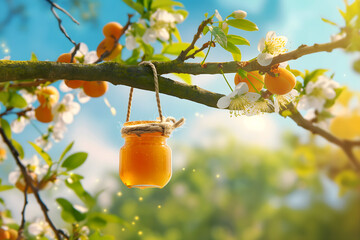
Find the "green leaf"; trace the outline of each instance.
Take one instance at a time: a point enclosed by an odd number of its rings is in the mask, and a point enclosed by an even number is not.
[[[71,178],[70,176],[71,181],[67,180],[65,182],[66,186],[74,191],[74,192],[86,206],[90,209],[96,204],[96,202],[94,198],[86,191],[84,189],[79,179],[76,174],[71,174]]]
[[[161,62],[169,61],[171,60],[167,57],[161,54],[156,54],[152,56],[151,60],[158,61],[163,61]]]
[[[88,223],[89,227],[96,229],[105,227],[108,223],[125,224],[127,223],[122,219],[115,215],[97,212],[93,212],[95,213],[91,213],[88,217]]]
[[[247,77],[247,74],[248,72],[244,70],[239,68],[237,71],[240,77],[244,79],[248,78]]]
[[[173,34],[178,41],[178,42],[182,42],[181,36],[179,31],[176,27],[172,30],[174,30],[173,33]]]
[[[149,44],[147,44],[142,41],[141,40],[140,45],[143,51],[147,58],[151,58],[152,57],[154,52],[154,48]]]
[[[191,75],[189,74],[177,73],[173,73],[174,75],[180,78],[186,83],[189,85],[193,84],[192,83]]]
[[[182,43],[173,43],[169,45],[167,45],[163,48],[162,53],[163,54],[178,55],[190,45],[190,43],[180,42]],[[205,55],[202,51],[194,55],[197,57],[205,57]],[[189,55],[193,53],[194,51],[199,49],[198,47],[194,46],[194,49],[189,52]]]
[[[74,208],[72,203],[67,200],[63,198],[57,198],[56,200],[62,209],[61,215],[64,221],[71,223],[75,222],[79,222],[85,219],[86,218],[86,214],[80,212]]]
[[[335,103],[337,99],[341,94],[342,92],[345,88],[343,87],[344,88],[339,88],[335,89],[336,96],[332,99],[328,99],[325,103],[324,107],[327,108],[328,108],[332,107]]]
[[[231,53],[241,55],[240,49],[233,44],[234,43],[228,42],[226,47],[221,46],[223,47],[223,48]]]
[[[170,7],[175,6],[184,7],[182,3],[176,1],[168,0],[155,0],[152,2],[151,9],[164,8],[172,8]]]
[[[32,52],[31,55],[30,61],[38,61],[38,59],[34,52]]]
[[[228,25],[232,26],[233,27],[247,31],[257,31],[259,30],[256,24],[246,19],[231,19],[227,20]]]
[[[27,103],[25,99],[20,95],[14,92],[14,93],[11,94],[8,103],[9,106],[17,108],[25,108],[27,105]]]
[[[2,102],[6,107],[8,104],[8,103],[10,96],[9,92],[5,91],[1,91],[0,94],[0,102]]]
[[[236,54],[232,53],[232,54],[234,61],[241,61],[241,54]]]
[[[52,164],[52,160],[49,154],[47,153],[40,147],[34,143],[32,142],[28,142],[36,151],[44,160],[50,167]]]
[[[74,141],[72,141],[64,150],[61,155],[59,159],[59,163],[64,157],[71,149],[73,147]]]
[[[137,48],[133,50],[132,53],[132,55],[124,62],[128,65],[136,65],[138,64],[138,60],[140,56],[140,50],[141,49]]]
[[[83,152],[77,152],[79,153],[75,153],[66,158],[62,164],[61,167],[63,167],[67,169],[67,171],[70,171],[77,168],[82,165],[85,161],[88,155],[87,153]]]
[[[22,160],[24,157],[24,151],[22,145],[15,140],[13,139],[11,139],[13,145],[19,154],[19,156]]]
[[[227,35],[227,41],[233,43],[235,45],[246,45],[250,46],[250,42],[246,39],[240,36],[232,35]]]
[[[337,24],[327,19],[323,18],[320,19],[326,23],[331,24],[329,25],[339,26]]]
[[[208,33],[209,29],[208,25],[207,27],[206,25],[203,29],[203,32],[202,32],[204,36]]]
[[[132,8],[142,15],[144,11],[143,6],[141,4],[134,2],[131,0],[121,0],[130,7]]]
[[[324,73],[328,71],[325,69],[317,69],[309,73],[306,73],[304,79],[304,87],[306,87],[307,83],[310,81],[315,81],[319,76],[324,74]]]
[[[209,26],[209,29],[212,35],[213,35],[215,39],[222,47],[226,49],[227,45],[227,39],[226,35],[222,29],[218,27],[215,27]]]
[[[4,131],[7,137],[7,138],[11,139],[12,137],[11,129],[9,124],[5,119],[1,118],[0,119],[0,127],[3,128]]]
[[[0,192],[10,190],[14,188],[14,186],[10,185],[0,185]]]

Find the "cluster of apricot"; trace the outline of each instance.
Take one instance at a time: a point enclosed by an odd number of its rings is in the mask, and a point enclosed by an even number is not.
[[[51,86],[46,86],[48,87],[41,87],[37,92],[37,98],[40,104],[35,110],[35,116],[37,120],[44,123],[48,123],[52,121],[54,117],[53,113],[52,112],[52,107],[58,102],[59,98],[59,93],[57,89],[55,87]]]
[[[70,88],[75,89],[80,88],[82,87],[85,94],[90,97],[99,97],[103,95],[104,95],[107,90],[108,87],[107,82],[101,81],[93,81],[73,80],[64,80],[65,84]],[[71,53],[63,53],[65,54],[61,54],[57,60],[57,62],[68,63],[76,63],[76,59],[75,58],[71,59]]]
[[[104,60],[109,61],[114,59],[121,53],[122,49],[122,45],[118,43],[118,42],[120,38],[123,34],[124,29],[123,29],[122,25],[116,22],[108,22],[103,28],[103,33],[105,37],[99,45],[98,44],[97,51],[97,55],[100,59],[100,57]]]
[[[296,78],[291,72],[284,68],[279,68],[271,70],[272,74],[266,73],[265,75],[261,75],[258,71],[252,71],[247,73],[247,78],[243,78],[237,73],[234,78],[235,86],[241,82],[245,82],[249,88],[249,92],[260,92],[261,89],[263,89],[265,83],[266,88],[273,94],[282,95],[289,93],[296,85]]]
[[[5,229],[1,227],[0,230],[0,240],[17,240],[18,238],[18,232],[16,230],[9,228],[11,229]]]

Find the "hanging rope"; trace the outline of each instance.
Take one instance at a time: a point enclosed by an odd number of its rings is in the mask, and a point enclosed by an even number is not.
[[[135,134],[139,136],[144,133],[161,132],[165,136],[170,136],[171,132],[175,129],[181,126],[185,122],[185,118],[181,118],[178,122],[175,118],[171,117],[164,118],[162,112],[161,108],[159,90],[158,77],[156,68],[152,62],[148,61],[144,61],[138,65],[147,65],[151,67],[153,74],[155,88],[155,92],[157,105],[159,116],[160,121],[140,121],[135,124],[126,124],[130,121],[131,105],[133,93],[133,88],[131,87],[129,95],[129,99],[127,113],[126,122],[121,130],[121,133],[126,135],[131,134]]]

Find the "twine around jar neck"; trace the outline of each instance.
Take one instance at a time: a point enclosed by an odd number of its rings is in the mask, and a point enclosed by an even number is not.
[[[139,136],[144,133],[161,132],[165,136],[169,136],[174,129],[180,127],[185,122],[185,118],[181,118],[178,122],[175,118],[171,117],[164,118],[162,113],[160,101],[159,91],[159,87],[157,71],[155,65],[149,61],[143,61],[138,65],[146,65],[151,67],[153,74],[155,90],[156,99],[159,116],[159,122],[155,122],[133,125],[125,126],[121,129],[121,133],[127,135],[131,134],[135,134]],[[131,87],[129,95],[129,99],[127,113],[126,122],[129,122],[130,118],[132,98],[133,98],[133,87]]]

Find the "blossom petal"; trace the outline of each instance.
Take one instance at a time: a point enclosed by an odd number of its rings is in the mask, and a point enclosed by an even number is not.
[[[79,103],[75,102],[72,102],[69,106],[69,112],[73,114],[74,115],[78,114],[81,108]]]
[[[276,37],[276,35],[275,31],[269,31],[266,35],[266,41],[270,41],[269,40]]]
[[[217,103],[217,107],[221,109],[225,109],[225,108],[229,107],[229,106],[231,102],[231,101],[230,97],[226,96],[224,96],[220,98]]]
[[[11,172],[10,171],[8,178],[9,183],[13,184],[14,185],[17,181],[19,178],[21,174],[19,170]]]
[[[170,35],[167,29],[165,28],[160,28],[162,29],[158,29],[156,32],[157,38],[158,36],[161,40],[165,41],[169,40],[170,36]]]
[[[286,68],[288,66],[288,62],[286,61],[279,64],[280,69],[281,68]]]
[[[99,59],[98,58],[96,51],[91,51],[87,53],[84,57],[84,63],[86,63],[90,64],[95,62]]]
[[[74,118],[72,113],[70,112],[64,112],[62,115],[62,119],[64,123],[69,124],[71,124],[72,123]]]
[[[219,21],[223,21],[223,20],[217,9],[215,9],[215,16]]]
[[[91,98],[84,93],[83,89],[82,89],[78,92],[77,96],[78,100],[80,103],[84,103],[88,102]]]
[[[264,38],[260,39],[260,40],[258,44],[258,51],[261,52],[264,50],[265,46],[265,39]]]
[[[327,99],[332,99],[336,97],[336,91],[335,93],[334,89],[330,88],[324,88],[322,89],[323,93]]]
[[[316,111],[315,109],[311,109],[309,110],[308,110],[306,114],[304,116],[305,119],[310,121],[316,118]]]
[[[244,82],[239,82],[241,83],[237,84],[233,93],[235,93],[233,97],[232,95],[233,98],[235,95],[241,95],[246,93],[250,90],[249,89],[248,85]]]
[[[258,63],[262,66],[268,66],[272,61],[273,57],[274,56],[268,53],[260,53],[257,58]]]
[[[137,48],[138,45],[134,36],[132,35],[128,35],[130,36],[127,36],[125,41],[125,45],[128,50],[132,50],[136,48]]]
[[[83,44],[81,41],[80,46],[78,50],[75,55],[75,57],[81,57],[88,53],[88,47],[84,42]],[[74,51],[75,47],[73,47],[70,51],[71,54]]]

